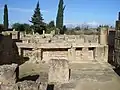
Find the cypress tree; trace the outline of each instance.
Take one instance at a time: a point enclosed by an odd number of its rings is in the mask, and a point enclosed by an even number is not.
[[[60,0],[59,2],[57,15],[56,20],[56,28],[61,29],[59,30],[63,29],[63,20],[64,14],[63,16],[64,12],[65,6],[63,6],[64,4],[63,0]]]
[[[31,21],[29,22],[33,23],[32,28],[33,26],[34,32],[39,32],[37,33],[42,34],[42,30],[46,28],[45,27],[43,21],[44,20],[40,11],[39,0],[38,2],[35,9],[33,16],[31,17]]]
[[[8,20],[8,11],[7,4],[5,4],[4,9],[4,29],[7,30],[9,25]]]

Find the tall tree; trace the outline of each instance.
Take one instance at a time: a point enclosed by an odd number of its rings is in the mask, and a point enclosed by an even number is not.
[[[9,25],[8,20],[8,11],[7,4],[5,4],[4,9],[4,29],[7,30]]]
[[[62,0],[60,0],[59,3],[58,7],[58,11],[56,19],[56,28],[61,29],[59,30],[63,29],[63,20],[64,14],[63,16],[65,7],[64,5],[64,1]]]
[[[32,17],[31,16],[31,21],[30,21],[33,25],[32,26],[34,30],[34,32],[39,32],[37,33],[42,34],[43,30],[44,28],[45,30],[45,26],[43,20],[44,20],[40,11],[39,0],[34,11],[34,13]]]

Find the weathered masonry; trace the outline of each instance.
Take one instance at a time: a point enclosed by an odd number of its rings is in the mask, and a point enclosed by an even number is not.
[[[24,57],[27,57],[31,60],[29,61],[38,62],[43,61],[47,62],[51,59],[65,59],[71,62],[79,63],[80,62],[92,62],[97,60],[99,61],[103,61],[107,62],[108,60],[108,51],[107,38],[108,32],[105,28],[101,28],[100,34],[98,35],[57,35],[53,37],[46,35],[46,38],[42,38],[42,35],[36,36],[33,35],[32,37],[28,36],[29,37],[22,38],[23,43],[17,43],[17,45],[19,49],[19,54]]]
[[[103,60],[107,61],[107,51],[108,47],[103,45],[90,45],[82,46],[82,45],[77,47],[73,46],[74,47],[68,46],[60,47],[59,44],[55,44],[59,47],[54,48],[56,47],[49,48],[45,47],[40,47],[35,51],[36,53],[34,54],[34,58],[35,57],[39,60],[47,61],[51,59],[66,59],[70,61],[74,61],[78,62],[90,60]],[[26,46],[28,47],[23,47],[23,46],[19,49],[21,49],[20,51],[22,56],[31,58],[32,55],[33,57],[32,53],[34,53],[33,47],[28,48],[30,47]],[[51,44],[48,45],[52,46]]]
[[[114,61],[116,65],[116,66],[120,66],[120,13],[119,11],[119,16],[117,21],[116,22],[116,28],[115,41],[115,48],[114,57]]]

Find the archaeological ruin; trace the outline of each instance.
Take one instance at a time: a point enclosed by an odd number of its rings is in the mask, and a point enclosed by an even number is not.
[[[17,3],[12,7],[7,8],[7,4],[11,6],[9,2],[4,0],[1,2],[5,4],[4,8],[0,8],[0,10],[4,9],[3,21],[4,25],[0,24],[0,90],[120,90],[120,11],[119,13],[115,28],[111,28],[107,25],[101,25],[96,28],[92,28],[94,27],[93,23],[97,27],[96,22],[92,22],[82,24],[74,28],[69,27],[71,31],[67,30],[67,26],[64,24],[68,23],[66,18],[65,23],[64,22],[64,11],[66,7],[63,0],[60,0],[58,7],[58,11],[56,19],[56,23],[55,25],[54,20],[50,22],[44,22],[44,18],[42,16],[41,9],[39,4],[39,0],[34,11],[33,15],[29,21],[32,24],[21,23],[31,12],[32,10],[26,7],[26,2],[22,2]],[[75,15],[79,16],[80,18],[85,19],[79,15],[79,11],[72,9],[73,10],[66,13],[69,13],[77,19],[78,19]],[[94,17],[93,13],[84,11],[85,15],[90,15],[90,21]],[[11,14],[10,19],[8,17],[9,15],[7,10],[11,9],[13,14]],[[52,9],[55,10],[56,7],[52,7],[50,10],[47,6],[48,10],[52,11],[52,15],[50,17],[54,15]],[[15,5],[16,7],[18,3],[20,5],[25,3],[25,7],[24,5],[18,8],[14,7]],[[50,13],[45,9],[47,8],[42,8],[42,12],[47,12],[48,16]],[[30,8],[32,8],[33,2],[28,1],[28,3],[31,3]],[[96,12],[92,6],[92,12]],[[18,23],[12,23],[17,19]],[[76,5],[74,6],[80,5],[70,2],[70,3]],[[22,12],[26,14],[27,16],[23,16]],[[99,2],[98,4],[102,6],[102,12],[103,7]],[[97,19],[102,22],[101,18]],[[82,6],[84,2],[80,2]],[[74,22],[74,18],[72,18],[72,22]],[[51,2],[50,5],[54,5]],[[73,13],[77,11],[77,14]],[[22,18],[18,18],[18,17],[22,16]],[[90,28],[89,25],[93,25]],[[100,13],[100,9],[98,12]],[[15,11],[19,11],[19,13]],[[80,15],[84,16],[84,14]],[[79,7],[73,7],[78,8]]]
[[[116,20],[116,29],[108,29],[104,27],[101,27],[99,31],[96,31],[96,34],[89,34],[82,33],[78,35],[71,35],[63,34],[65,35],[56,34],[54,29],[50,34],[46,34],[44,30],[42,36],[37,33],[27,34],[24,32],[15,31],[15,29],[12,31],[3,31],[0,35],[0,86],[0,90],[120,90],[120,78],[116,72],[115,74],[115,69],[119,67],[120,63],[119,56],[119,46],[120,46],[119,42],[120,18],[120,12],[119,15],[117,22]]]
[[[16,31],[6,31],[1,33],[4,35],[10,35],[10,36],[16,44],[18,49],[18,53],[21,58],[20,58],[18,62],[12,64],[0,66],[0,90],[120,90],[120,86],[119,85],[120,83],[119,76],[115,73],[110,64],[108,64],[109,58],[112,60],[113,56],[113,49],[110,51],[109,49],[115,47],[111,47],[113,43],[109,40],[108,35],[111,39],[114,35],[110,37],[112,30],[108,30],[105,28],[101,28],[97,35],[87,35],[83,34],[79,35],[54,35],[54,33],[48,34],[43,33],[42,35],[38,35],[37,33],[32,35]],[[17,63],[22,61],[21,60],[23,61],[21,65]],[[110,52],[110,56],[109,54],[109,50]]]
[[[36,34],[32,35],[25,35],[23,34],[19,35],[20,33],[16,31],[13,31],[3,32],[3,34],[8,33],[8,34],[12,33],[12,39],[15,40],[18,47],[19,53],[20,56],[24,57],[28,57],[29,59],[29,61],[36,62],[44,62],[48,63],[50,59],[65,59],[69,61],[69,63],[74,63],[89,62],[93,62],[98,61],[107,62],[108,60],[108,39],[107,41],[108,34],[108,30],[105,30],[105,28],[102,28],[99,35],[55,35],[55,36],[51,34],[47,34],[39,35]]]

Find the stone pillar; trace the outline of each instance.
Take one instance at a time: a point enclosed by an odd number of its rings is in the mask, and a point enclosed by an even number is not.
[[[76,49],[74,48],[70,48],[72,49],[68,49],[68,59],[71,63],[71,61],[76,61]]]
[[[37,58],[40,62],[42,59],[42,49],[38,49],[37,52],[37,53],[38,58]]]
[[[108,37],[108,32],[107,28],[103,28],[105,27],[101,28],[100,33],[100,37],[99,35],[100,39],[99,37],[100,41],[100,44],[103,45],[107,45],[108,43],[108,39],[107,41]]]
[[[27,45],[29,42],[28,38],[26,41]]]
[[[21,56],[21,48],[18,48],[19,55]]]
[[[83,56],[83,60],[88,60],[88,47],[84,47],[82,50]]]
[[[71,59],[72,57],[71,49],[68,49],[68,60],[71,61],[73,60]]]
[[[51,59],[49,62],[49,70],[48,79],[48,83],[64,83],[68,82],[69,78],[69,64],[68,60],[62,59]]]
[[[45,30],[43,30],[43,38],[45,38]]]
[[[32,31],[33,36],[35,34],[33,28]]]
[[[100,51],[102,51],[101,47],[96,47],[95,50],[95,60],[101,60],[102,55],[100,58],[100,54],[103,52]]]
[[[104,61],[107,62],[108,62],[108,45],[104,46]]]
[[[43,30],[43,35],[45,35],[45,30]]]
[[[40,63],[42,59],[42,50],[37,48],[35,48],[34,50],[33,48],[32,55],[29,61],[33,63]]]

